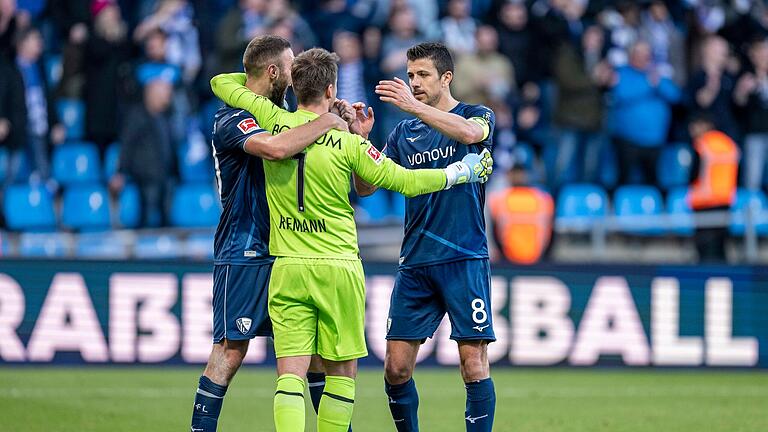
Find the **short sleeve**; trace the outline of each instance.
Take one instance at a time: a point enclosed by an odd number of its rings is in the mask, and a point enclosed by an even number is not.
[[[233,115],[223,118],[217,128],[220,138],[219,142],[222,148],[216,149],[220,151],[224,150],[243,149],[246,142],[250,137],[267,131],[261,127],[253,116],[246,111],[239,111]]]
[[[493,136],[495,125],[495,113],[488,107],[480,105],[473,106],[465,112],[465,118],[478,124],[483,128],[484,134],[484,139],[477,143],[491,150],[493,142]]]
[[[386,140],[386,142],[383,150],[382,150],[385,155],[399,165],[400,165],[400,159],[398,153],[397,142],[399,134],[400,125],[398,124],[390,133]]]

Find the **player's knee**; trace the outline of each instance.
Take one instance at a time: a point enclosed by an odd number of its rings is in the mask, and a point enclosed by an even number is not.
[[[462,356],[460,366],[462,377],[465,382],[475,381],[487,378],[489,375],[489,365],[487,359],[480,355],[473,355],[469,356]]]
[[[247,347],[241,347],[230,347],[224,351],[224,355],[226,364],[231,366],[237,368],[241,365],[246,355],[247,351]]]
[[[407,363],[403,362],[392,361],[391,359],[386,359],[389,361],[385,361],[385,377],[388,383],[395,385],[407,382],[412,377],[413,369]]]

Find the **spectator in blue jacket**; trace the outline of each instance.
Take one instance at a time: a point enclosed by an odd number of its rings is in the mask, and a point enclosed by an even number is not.
[[[632,179],[633,170],[640,169],[646,183],[656,183],[656,164],[661,148],[666,142],[671,119],[671,105],[680,101],[681,91],[670,79],[661,77],[658,72],[651,67],[651,47],[646,41],[638,41],[630,49],[629,64],[616,70],[615,83],[611,91],[610,130],[619,158],[620,182],[627,185]]]

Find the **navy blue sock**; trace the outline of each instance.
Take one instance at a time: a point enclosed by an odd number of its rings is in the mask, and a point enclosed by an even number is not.
[[[415,382],[412,378],[405,383],[397,385],[392,385],[385,381],[385,390],[388,396],[389,406],[397,432],[418,432],[418,412],[419,398]]]
[[[196,394],[191,427],[191,432],[215,432],[217,428],[217,424],[227,387],[213,383],[208,377],[201,376],[199,380],[199,385]]]
[[[490,377],[485,379],[465,384],[467,394],[466,403],[465,416],[466,430],[469,432],[491,432],[494,418],[496,399],[495,391],[493,382]]]
[[[307,378],[309,391],[312,402],[314,408],[316,413],[318,412],[321,398],[324,390],[325,382],[325,373],[307,372]]]
[[[325,385],[325,374],[316,372],[307,372],[307,378],[309,390],[310,395],[315,412],[318,413],[320,403],[323,393]],[[351,424],[347,432],[352,432]]]

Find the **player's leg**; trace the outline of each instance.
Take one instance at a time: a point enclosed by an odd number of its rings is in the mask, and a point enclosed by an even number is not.
[[[322,358],[317,355],[312,356],[312,357],[307,375],[308,388],[313,407],[316,413],[319,413],[319,407],[326,383],[326,373]],[[347,432],[352,432],[351,424]]]
[[[472,432],[488,432],[492,430],[495,408],[495,391],[487,356],[487,344],[495,340],[491,311],[490,284],[490,268],[487,260],[466,260],[453,263],[441,264],[430,269],[431,275],[441,286],[442,296],[445,300],[452,329],[451,338],[459,343],[460,368],[466,391],[465,420],[466,430]]]
[[[338,362],[327,360],[323,360],[327,374],[325,388],[322,395],[318,416],[317,425],[318,432],[344,432],[348,431],[353,412],[355,395],[355,381],[357,370],[357,359]]]
[[[326,383],[318,411],[318,432],[347,432],[351,421],[354,405],[357,359],[367,355],[365,336],[365,296],[364,275],[360,261],[340,260],[315,260],[307,269],[310,280],[309,288],[313,293],[312,298],[318,311],[317,334],[317,352],[322,357],[326,372]]]
[[[278,372],[274,402],[274,419],[277,432],[303,432],[305,423],[304,381],[312,355],[316,353],[317,309],[310,304],[304,267],[301,263],[289,258],[278,258],[274,263],[269,286],[269,312],[273,327],[275,353],[277,358]]]
[[[323,362],[321,357],[316,355],[312,357],[307,375],[308,388],[314,409],[316,413],[318,412],[320,401],[326,381],[325,380],[325,370],[323,366]]]
[[[387,349],[385,359],[385,391],[388,397],[389,406],[395,426],[399,432],[409,432],[418,431],[418,414],[419,398],[415,382],[412,377],[419,348],[422,341],[433,335],[445,313],[445,308],[437,297],[431,284],[424,276],[424,269],[403,269],[398,272],[390,302],[387,337]]]
[[[274,419],[277,432],[303,432],[305,428],[305,404],[304,400],[305,378],[310,362],[311,356],[292,356],[277,358],[277,375],[276,388],[274,400]]]
[[[466,391],[465,418],[466,430],[470,432],[491,432],[495,411],[496,398],[494,384],[490,376],[490,369],[487,354],[487,341],[459,341],[460,368]]]
[[[229,383],[236,373],[245,357],[250,339],[256,336],[268,335],[272,332],[267,311],[267,286],[272,265],[266,264],[261,266],[238,266],[222,265],[214,267],[213,309],[214,344],[203,374],[199,379],[199,384],[196,392],[191,425],[191,429],[197,432],[212,432],[216,430],[218,420]]]
[[[191,430],[195,432],[212,432],[216,430],[218,420],[229,383],[234,376],[241,364],[248,347],[248,340],[232,341],[225,339],[213,346],[207,365],[203,374],[200,378],[196,393],[192,419]]]
[[[419,398],[415,382],[412,377],[421,341],[405,340],[388,340],[385,358],[385,391],[387,395],[390,410],[396,429],[400,432],[418,431],[418,414]]]

